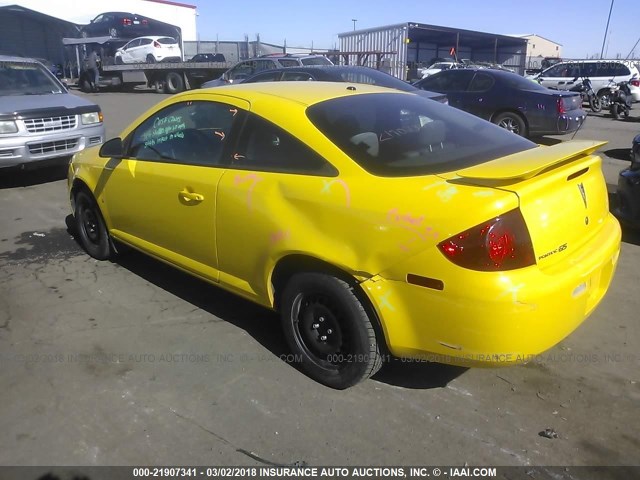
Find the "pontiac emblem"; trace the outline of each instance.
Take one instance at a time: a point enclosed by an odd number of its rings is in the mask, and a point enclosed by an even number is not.
[[[587,208],[587,199],[585,189],[583,183],[579,183],[578,186],[578,188],[582,197],[585,208]]]

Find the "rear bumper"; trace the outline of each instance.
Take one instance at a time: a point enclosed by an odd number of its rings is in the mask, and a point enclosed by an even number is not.
[[[401,280],[389,280],[378,276],[366,281],[362,285],[379,316],[390,352],[399,357],[425,359],[436,362],[469,366],[494,366],[524,363],[531,360],[538,354],[554,346],[580,325],[598,305],[609,287],[617,264],[620,249],[621,229],[615,218],[609,215],[598,236],[563,262],[562,267],[547,271],[535,266],[509,272],[477,272],[453,266],[438,278],[444,282],[444,290],[437,290],[413,285]],[[412,264],[419,264],[420,257],[412,258]],[[435,271],[443,271],[441,266],[434,266]]]
[[[43,161],[59,157],[70,156],[88,147],[101,144],[105,139],[105,129],[103,123],[59,132],[36,135],[23,135],[4,138],[0,139],[0,168],[9,167]]]

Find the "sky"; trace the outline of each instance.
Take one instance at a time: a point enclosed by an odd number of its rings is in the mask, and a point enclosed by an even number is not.
[[[364,29],[399,23],[414,22],[502,34],[537,34],[562,45],[562,56],[568,58],[585,58],[601,52],[611,0],[538,0],[528,1],[507,0],[415,0],[396,3],[390,0],[322,0],[318,1],[254,0],[177,0],[197,6],[197,24],[200,40],[242,40],[245,34],[253,41],[258,33],[262,42],[282,45],[285,40],[288,47],[313,47],[317,49],[326,49],[339,46],[337,34],[354,30],[353,18],[357,29]],[[605,58],[627,57],[640,37],[640,21],[636,0],[614,0],[613,8],[605,48]],[[635,50],[636,57],[640,57],[640,42]]]

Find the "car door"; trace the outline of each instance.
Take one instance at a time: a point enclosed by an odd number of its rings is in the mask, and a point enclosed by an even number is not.
[[[559,63],[542,72],[538,78],[540,84],[548,88],[560,90],[568,90],[575,85],[576,77],[580,76],[579,65],[576,63]]]
[[[134,63],[137,61],[135,55],[135,49],[140,43],[140,39],[134,39],[125,45],[122,50],[122,59],[124,63]]]
[[[222,159],[233,129],[248,107],[245,101],[210,95],[211,101],[184,101],[173,104],[153,113],[125,139],[126,157],[113,163],[104,187],[104,193],[112,236],[209,280],[218,281],[218,267],[215,224],[218,183],[223,174]]]
[[[154,49],[152,45],[153,44],[153,40],[149,38],[139,38],[139,45],[134,49],[135,53],[134,52],[136,62],[146,62],[148,54],[154,54]]]
[[[221,179],[218,190],[218,206],[216,225],[219,258],[220,282],[246,296],[262,303],[268,298],[266,273],[277,259],[272,254],[282,243],[295,238],[296,230],[305,228],[306,224],[300,224],[299,208],[309,207],[299,199],[306,198],[308,191],[317,191],[321,194],[319,186],[331,184],[338,172],[330,163],[305,144],[283,129],[259,116],[249,113],[238,142],[230,154],[230,164]],[[318,216],[325,215],[324,211],[317,211]]]
[[[478,70],[474,75],[465,92],[460,92],[457,94],[458,98],[458,108],[482,118],[489,120],[496,109],[495,99],[492,90],[495,84],[495,79],[489,72]],[[505,95],[505,92],[499,92],[501,97]]]

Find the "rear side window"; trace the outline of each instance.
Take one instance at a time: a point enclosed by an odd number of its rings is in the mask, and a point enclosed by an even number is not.
[[[428,77],[417,84],[420,88],[440,92],[446,92],[465,91],[475,73],[471,70],[446,70]]]
[[[357,163],[372,174],[389,177],[411,176],[449,172],[486,162],[507,155],[536,147],[535,143],[513,134],[497,126],[454,108],[421,97],[417,95],[384,93],[380,94],[364,94],[338,98],[319,103],[308,108],[307,116],[318,129]]]
[[[145,38],[140,40],[140,45],[146,45],[151,44],[153,40],[151,39]]]
[[[302,64],[306,66],[315,65],[332,65],[332,63],[325,57],[312,57],[310,58],[302,58],[301,60]]]
[[[297,60],[287,59],[278,59],[278,64],[279,62],[281,66],[286,67],[294,67],[299,66],[299,64]]]
[[[287,81],[305,81],[314,80],[314,79],[310,74],[303,72],[285,72],[283,76],[282,80]]]
[[[258,171],[265,171],[324,176],[333,176],[337,175],[337,170],[322,157],[303,143],[281,128],[261,117],[250,113],[243,128],[237,149],[232,156],[231,168],[248,169]]]
[[[469,87],[469,91],[475,91],[477,92],[489,90],[494,84],[494,79],[489,75],[478,71],[474,77]]]

